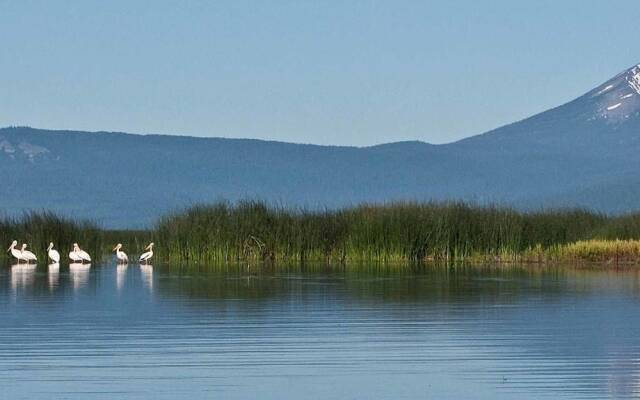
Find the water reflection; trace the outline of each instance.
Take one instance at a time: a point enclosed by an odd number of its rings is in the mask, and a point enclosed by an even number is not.
[[[11,266],[11,274],[0,273],[0,382],[8,398],[56,396],[74,398],[76,393],[118,393],[118,398],[145,398],[152,371],[154,398],[200,398],[217,391],[221,398],[252,398],[257,390],[279,399],[300,399],[312,393],[318,398],[477,398],[481,399],[594,398],[638,398],[640,370],[640,321],[637,317],[640,301],[640,272],[635,268],[612,270],[547,267],[410,268],[350,270],[319,268],[261,270],[189,268],[141,265],[139,277],[124,264],[116,268],[71,264],[68,277],[49,265],[48,273],[37,272],[34,266]],[[4,301],[10,292],[23,301]]]
[[[58,287],[59,281],[59,271],[60,267],[59,263],[48,264],[48,280],[49,290],[53,290]]]
[[[88,282],[91,264],[73,263],[69,265],[69,270],[70,276],[74,290],[77,290],[81,288],[86,286]]]
[[[128,265],[128,264],[124,263],[126,264],[117,264],[116,277],[117,288],[120,292],[124,286],[124,282],[125,282]]]
[[[141,264],[140,266],[141,276],[144,283],[147,288],[151,291],[153,291],[153,266],[151,265],[145,264]]]
[[[35,279],[35,275],[37,267],[35,264],[15,264],[11,266],[11,286],[14,292],[18,289],[22,289],[27,288],[33,286]]]

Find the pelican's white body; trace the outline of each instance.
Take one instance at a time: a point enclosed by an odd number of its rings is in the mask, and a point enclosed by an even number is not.
[[[14,248],[11,251],[12,256],[18,260],[19,261],[28,261],[28,260],[24,258],[22,252],[19,250]]]
[[[78,253],[82,260],[84,261],[91,262],[91,258],[89,254],[85,251],[84,250],[80,250]]]
[[[21,252],[23,259],[24,259],[29,263],[32,261],[37,261],[37,256],[36,258],[35,254],[30,251],[26,250],[27,245],[23,243]]]
[[[125,252],[119,250],[116,252],[116,256],[119,261],[123,263],[127,263],[128,261],[128,257]]]
[[[142,254],[139,259],[139,262],[145,262],[145,263],[153,257],[153,243],[150,243],[147,247],[148,251]]]
[[[11,245],[9,249],[10,252],[13,257],[20,263],[20,261],[27,261],[28,263],[28,260],[24,258],[22,253],[21,250],[15,248],[16,244],[17,246],[17,241],[14,240]]]
[[[59,263],[60,260],[60,256],[59,252],[54,249],[53,248],[53,243],[50,243],[48,250],[48,254],[49,258],[54,262],[52,263]]]
[[[74,251],[71,251],[69,254],[69,258],[75,263],[82,262],[82,258]]]
[[[59,263],[60,259],[60,255],[59,252],[53,249],[52,249],[48,251],[48,255],[51,260],[55,263]]]
[[[126,253],[122,251],[121,250],[122,245],[120,244],[118,244],[114,249],[116,253],[116,257],[118,261],[118,263],[124,263],[122,264],[128,263],[128,257]]]
[[[91,262],[91,258],[89,254],[85,251],[80,248],[77,243],[74,243],[73,247],[73,251],[69,253],[69,257],[72,261],[81,263],[85,261],[90,262]]]

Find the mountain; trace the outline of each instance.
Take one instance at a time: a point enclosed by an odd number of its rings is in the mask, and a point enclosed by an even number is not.
[[[255,140],[130,134],[106,132],[51,131],[22,127],[0,128],[0,169],[2,173],[0,212],[11,215],[31,209],[49,209],[80,218],[90,218],[107,227],[141,227],[150,225],[162,214],[196,203],[225,199],[259,198],[282,205],[310,207],[337,207],[368,201],[461,199],[481,203],[502,203],[524,208],[557,207],[584,207],[611,213],[640,209],[640,64],[627,70],[573,101],[516,123],[450,144],[434,145],[421,142],[401,142],[362,148],[308,145]]]

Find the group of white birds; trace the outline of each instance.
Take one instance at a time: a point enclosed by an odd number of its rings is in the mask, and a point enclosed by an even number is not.
[[[18,264],[24,262],[28,264],[32,262],[37,262],[37,257],[33,252],[26,250],[28,244],[22,244],[21,249],[17,249],[18,241],[14,240],[7,251],[18,261]],[[91,257],[87,252],[81,249],[77,243],[73,243],[73,249],[69,254],[69,259],[74,263],[78,263],[91,262]],[[123,264],[128,263],[128,256],[122,249],[122,244],[118,243],[114,248],[113,251],[115,251],[117,262]],[[145,249],[147,251],[140,255],[138,262],[146,264],[153,256],[153,248],[154,244],[152,241]],[[50,260],[54,263],[60,263],[60,255],[58,251],[53,248],[54,244],[50,243],[47,249],[47,254]]]

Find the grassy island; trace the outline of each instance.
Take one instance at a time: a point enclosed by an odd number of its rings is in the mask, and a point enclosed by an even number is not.
[[[217,263],[259,262],[270,263],[291,263],[324,262],[328,263],[377,262],[381,263],[438,261],[501,262],[544,262],[563,261],[633,263],[640,261],[640,214],[609,216],[582,210],[555,210],[532,212],[522,212],[499,206],[476,206],[463,203],[395,203],[383,205],[368,204],[336,210],[296,210],[270,206],[260,201],[244,201],[236,204],[223,202],[193,207],[184,211],[162,217],[153,229],[142,231],[117,231],[103,230],[90,222],[74,221],[49,213],[32,213],[16,219],[7,218],[0,220],[0,240],[8,244],[14,239],[28,243],[34,251],[42,257],[49,241],[56,243],[64,255],[72,243],[78,242],[94,254],[107,255],[116,242],[120,242],[133,254],[150,240],[156,242],[157,262]]]

